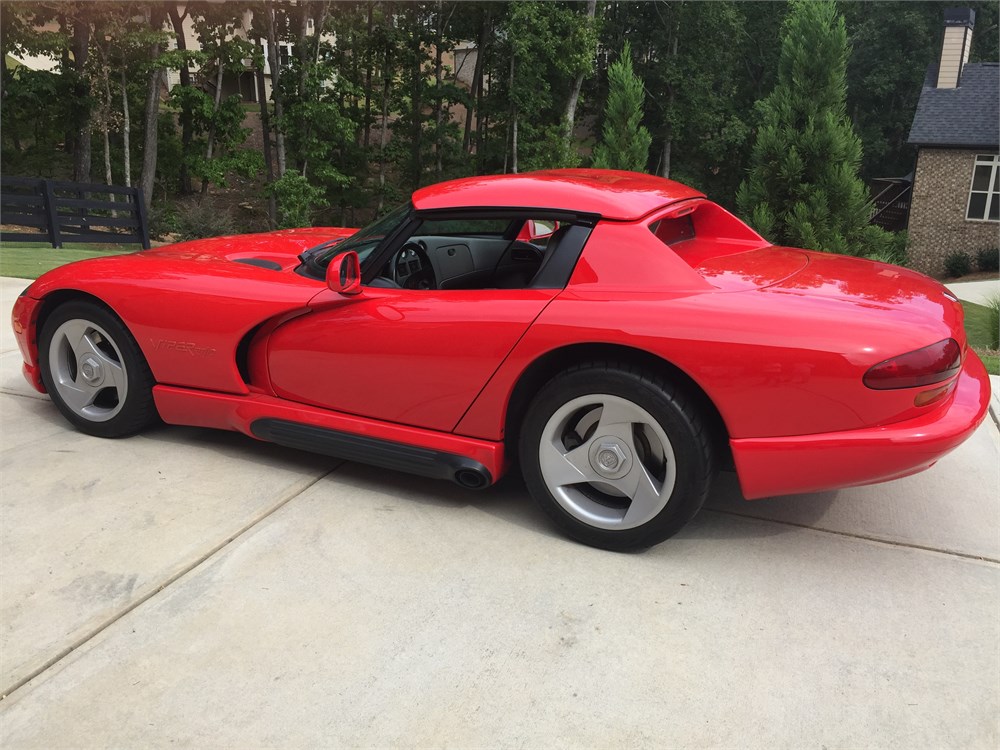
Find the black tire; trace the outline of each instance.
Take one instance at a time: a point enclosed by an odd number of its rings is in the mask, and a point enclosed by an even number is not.
[[[519,463],[528,489],[543,510],[565,534],[587,545],[617,551],[649,547],[667,539],[683,527],[703,505],[715,474],[715,457],[707,421],[698,412],[692,400],[669,380],[622,362],[594,362],[572,367],[543,385],[526,412],[519,438]],[[570,480],[567,484],[547,482],[540,455],[548,450],[555,434],[557,452],[565,459],[572,454],[570,437],[578,441],[574,468],[587,461],[586,471],[600,482]],[[659,494],[648,495],[631,520],[630,511],[634,502],[622,489],[635,476],[651,476],[654,489],[659,482]],[[624,419],[616,425],[604,425],[606,409],[637,415],[635,423]],[[608,469],[600,459],[618,463],[617,471],[628,472],[613,480],[595,474]],[[584,436],[561,426],[564,419],[570,425],[590,421],[591,433]],[[605,439],[600,434],[616,432],[624,436],[620,442],[613,435]],[[553,458],[545,463],[551,480]],[[601,408],[587,406],[589,399],[600,403]],[[665,438],[668,444],[654,447]]]
[[[43,325],[39,339],[39,360],[42,381],[53,402],[66,419],[83,433],[105,438],[118,438],[134,434],[157,421],[158,417],[152,393],[155,382],[147,363],[133,336],[116,316],[106,308],[94,302],[78,300],[62,304],[50,314]],[[96,386],[79,382],[84,373],[77,350],[68,342],[79,329],[86,329],[90,342],[97,342],[93,362],[97,363]],[[71,405],[67,400],[78,385],[97,395],[90,406]],[[111,371],[114,367],[117,380],[113,382]],[[53,340],[58,334],[59,342],[53,348]]]

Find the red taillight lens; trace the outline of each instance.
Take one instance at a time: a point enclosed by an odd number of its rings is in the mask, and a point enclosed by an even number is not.
[[[880,390],[906,388],[934,384],[946,380],[956,374],[961,366],[961,348],[956,340],[949,338],[923,348],[884,361],[871,367],[865,375],[863,381],[867,387]]]

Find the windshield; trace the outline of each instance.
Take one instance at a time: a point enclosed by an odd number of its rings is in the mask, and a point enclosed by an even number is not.
[[[349,251],[355,251],[358,255],[362,265],[383,240],[394,232],[397,227],[406,220],[412,209],[411,204],[407,203],[398,207],[345,240],[332,240],[304,252],[300,257],[312,273],[320,277],[324,276],[326,269],[333,258]]]

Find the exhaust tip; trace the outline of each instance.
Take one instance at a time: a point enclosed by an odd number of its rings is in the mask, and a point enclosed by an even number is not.
[[[488,472],[483,469],[478,469],[464,468],[457,471],[454,476],[454,481],[461,486],[470,489],[482,489],[490,484],[490,478]]]

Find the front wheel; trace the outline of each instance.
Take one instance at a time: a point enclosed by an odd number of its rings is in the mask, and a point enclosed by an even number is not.
[[[137,432],[157,419],[152,393],[153,377],[137,343],[119,319],[106,309],[92,302],[75,301],[60,305],[45,321],[39,341],[39,357],[42,380],[53,401],[67,420],[83,432],[100,437],[121,437]]]
[[[704,421],[687,398],[668,381],[629,365],[616,363],[595,363],[570,370],[549,381],[540,391],[529,408],[521,433],[519,456],[527,487],[540,506],[566,534],[584,543],[613,551],[652,546],[674,534],[702,507],[714,474],[714,459],[709,435]]]

